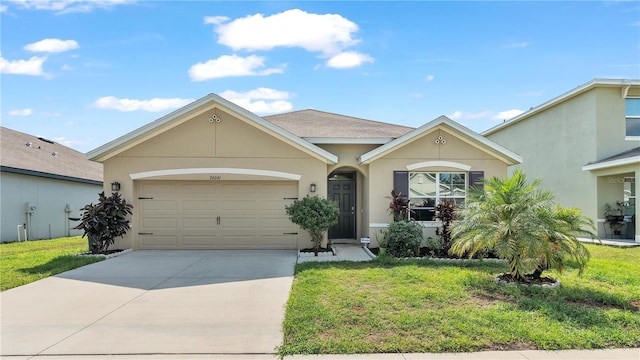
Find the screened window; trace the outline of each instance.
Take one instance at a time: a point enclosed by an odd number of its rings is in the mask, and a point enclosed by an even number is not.
[[[640,98],[625,98],[626,104],[626,136],[636,136],[640,137]]]
[[[436,212],[434,207],[442,200],[451,200],[459,207],[464,206],[467,190],[466,173],[417,172],[413,172],[409,174],[409,193],[410,207],[413,211],[411,217],[418,221],[435,221]]]

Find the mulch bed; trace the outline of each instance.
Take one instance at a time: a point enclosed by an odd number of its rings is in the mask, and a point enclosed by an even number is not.
[[[549,277],[534,277],[530,275],[525,275],[524,279],[518,280],[513,277],[510,273],[504,273],[506,274],[501,274],[496,277],[497,280],[502,281],[509,283],[514,283],[528,285],[552,285],[556,284],[557,280]]]

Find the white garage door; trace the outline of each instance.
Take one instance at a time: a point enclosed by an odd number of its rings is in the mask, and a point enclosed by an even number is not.
[[[141,249],[296,249],[297,230],[285,213],[285,206],[291,204],[297,196],[298,186],[295,182],[266,181],[262,182],[235,181],[223,182],[174,181],[148,181],[138,183],[138,201],[139,223],[137,231]]]

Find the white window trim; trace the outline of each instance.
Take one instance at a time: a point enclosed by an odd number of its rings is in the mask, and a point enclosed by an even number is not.
[[[626,115],[626,100],[629,99],[640,99],[640,97],[636,96],[626,96],[625,99],[625,128],[626,126],[626,121],[629,119],[640,119],[640,115]],[[640,141],[640,136],[632,136],[626,135],[626,129],[625,132],[625,141]]]

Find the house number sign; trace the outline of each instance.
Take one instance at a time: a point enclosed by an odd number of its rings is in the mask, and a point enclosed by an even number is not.
[[[220,175],[211,175],[213,176],[209,176],[209,180],[213,181],[217,181],[222,180],[222,176]]]

